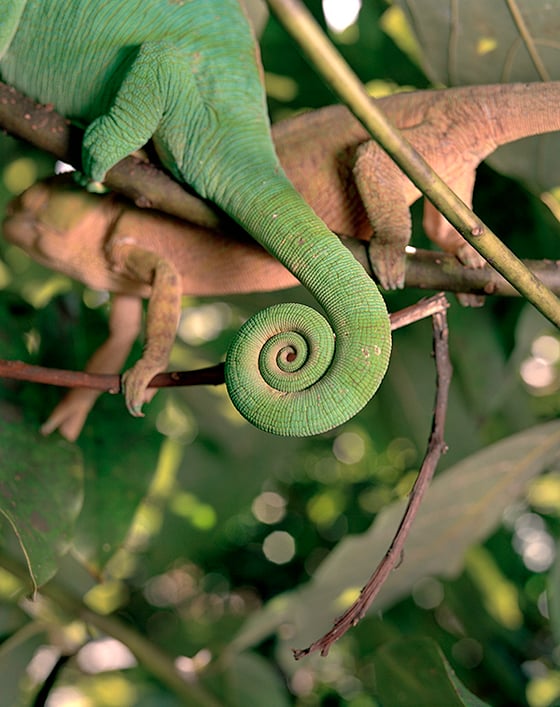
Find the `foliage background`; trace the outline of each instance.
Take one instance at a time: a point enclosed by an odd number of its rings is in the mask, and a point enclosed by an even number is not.
[[[560,705],[560,632],[554,594],[560,563],[555,563],[560,514],[560,470],[557,462],[558,426],[536,427],[557,417],[560,345],[556,331],[520,300],[488,300],[483,309],[463,309],[454,301],[449,313],[454,371],[446,438],[450,449],[440,466],[438,481],[404,559],[375,610],[332,649],[329,657],[293,662],[288,651],[320,636],[358,585],[353,572],[366,578],[388,543],[381,531],[362,547],[340,542],[386,522],[381,510],[406,497],[421,460],[430,429],[434,379],[429,322],[396,333],[390,371],[378,395],[363,412],[344,427],[310,440],[277,439],[253,429],[235,413],[223,388],[161,391],[141,421],[128,417],[119,398],[100,398],[77,445],[42,439],[35,433],[61,392],[26,383],[3,381],[0,391],[2,536],[7,551],[20,554],[12,530],[21,531],[38,584],[57,571],[56,580],[98,611],[130,625],[170,655],[187,676],[197,676],[219,704],[375,707],[379,705],[481,704],[452,676],[450,665],[467,689],[489,705]],[[0,570],[0,705],[30,705],[60,654],[70,656],[51,691],[48,705],[112,706],[180,704],[178,695],[153,677],[149,664],[137,665],[121,644],[93,632],[67,607],[29,598],[29,585]],[[0,356],[79,370],[106,333],[107,304],[104,298],[36,265],[17,249],[0,245]],[[334,40],[372,91],[399,85],[425,88],[429,80],[478,83],[526,77],[483,74],[490,62],[460,49],[465,75],[453,75],[438,42],[445,43],[435,3],[400,3],[421,40],[427,27],[433,30],[422,46],[424,71],[402,49],[409,46],[398,13],[379,0],[365,1],[357,23]],[[477,183],[475,210],[521,257],[560,258],[558,222],[542,201],[519,184],[483,165]],[[299,289],[286,293],[216,300],[188,298],[172,363],[174,368],[191,369],[219,361],[240,322],[262,306],[288,298],[309,301]],[[261,36],[272,120],[334,100],[273,19]],[[53,171],[50,159],[3,135],[0,144],[0,207],[34,180]],[[386,296],[393,311],[417,300],[426,293],[408,290]],[[421,233],[419,204],[414,209],[416,246],[429,247]],[[489,22],[499,41],[509,27],[498,15]],[[32,512],[42,512],[50,525],[23,526]],[[497,452],[471,457],[498,440],[506,440]],[[467,47],[476,30],[459,23]],[[319,1],[306,3],[323,22]],[[524,430],[528,437],[509,439]]]

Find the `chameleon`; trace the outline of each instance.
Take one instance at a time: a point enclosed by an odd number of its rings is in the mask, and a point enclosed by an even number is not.
[[[6,237],[48,267],[57,269],[95,289],[104,289],[124,295],[149,297],[153,270],[151,265],[143,271],[114,256],[123,241],[129,253],[138,247],[150,263],[155,256],[176,265],[183,294],[206,296],[279,289],[297,284],[298,280],[252,241],[201,228],[185,222],[180,223],[161,214],[131,208],[119,199],[100,200],[82,195],[63,178],[35,186],[13,202],[4,229]],[[560,128],[560,113],[550,110],[560,99],[560,83],[479,86],[398,94],[379,100],[385,112],[457,191],[465,184],[470,186],[462,195],[470,204],[477,164],[499,145],[521,137]],[[329,228],[338,233],[367,240],[375,234],[377,209],[368,209],[367,197],[354,173],[357,165],[356,155],[366,146],[377,203],[390,202],[393,193],[385,191],[374,165],[386,158],[345,106],[330,106],[276,123],[271,129],[276,149],[288,177]],[[166,329],[159,333],[159,357],[153,373],[166,367],[178,316],[179,296],[165,297],[157,283],[158,294],[151,296],[149,321],[168,321]],[[461,255],[468,245],[426,201],[425,229],[431,238],[449,252]],[[68,422],[83,397],[85,413],[76,416],[82,423],[97,394],[87,391],[71,391],[72,406],[62,403],[43,428],[51,432],[58,420],[63,430],[74,423]],[[103,360],[102,372],[118,372],[133,343],[127,339],[121,355],[112,344],[113,361]],[[420,194],[401,172],[399,191],[407,196],[407,208]],[[111,318],[112,332],[125,329],[124,304],[118,303]],[[151,351],[156,343],[152,324],[147,332],[147,348]],[[465,107],[474,108],[482,117],[478,124],[470,120]],[[170,316],[164,311],[167,302],[174,313]],[[473,258],[462,257],[473,265]],[[91,361],[100,363],[96,354]],[[439,148],[447,140],[446,150]]]
[[[164,166],[179,181],[218,206],[270,252],[311,292],[325,312],[326,320],[313,308],[287,303],[258,313],[242,326],[228,349],[225,368],[227,390],[238,411],[261,430],[281,435],[304,436],[322,433],[350,419],[371,400],[386,373],[391,351],[390,323],[386,305],[376,285],[293,187],[280,166],[272,142],[257,45],[239,0],[126,0],[6,0],[0,18],[0,79],[38,102],[51,105],[65,117],[86,127],[82,148],[82,165],[85,176],[99,184],[112,166],[151,140]],[[129,410],[139,416],[155,363],[145,355],[123,378]]]

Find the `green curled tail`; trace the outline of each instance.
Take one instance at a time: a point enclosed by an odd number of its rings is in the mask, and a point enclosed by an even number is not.
[[[233,404],[244,417],[260,429],[284,436],[308,436],[322,433],[347,421],[367,404],[378,388],[387,370],[391,347],[390,322],[383,298],[376,286],[349,252],[305,203],[287,180],[276,172],[273,180],[265,181],[266,197],[258,198],[258,186],[263,186],[262,180],[251,189],[241,189],[227,210],[266,248],[292,272],[322,305],[328,320],[311,308],[296,304],[279,305],[259,312],[241,327],[227,354],[225,372],[227,388]]]

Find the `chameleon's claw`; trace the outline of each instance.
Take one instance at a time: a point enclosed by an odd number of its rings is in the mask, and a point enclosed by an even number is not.
[[[373,271],[382,287],[387,290],[403,289],[405,281],[405,255],[403,250],[400,246],[396,247],[388,244],[381,244],[372,239],[368,245],[368,256]]]
[[[147,366],[141,359],[130,369],[123,374],[121,383],[125,400],[126,406],[130,414],[135,417],[143,417],[142,407],[145,403],[150,401],[155,393],[155,390],[148,391],[148,386],[153,377],[160,371],[152,366]]]
[[[461,263],[466,266],[472,268],[483,268],[487,263],[484,257],[469,244],[466,242],[456,251],[456,256]]]

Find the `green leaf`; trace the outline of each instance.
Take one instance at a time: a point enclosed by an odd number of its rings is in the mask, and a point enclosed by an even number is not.
[[[390,642],[377,651],[375,657],[376,680],[379,698],[384,707],[433,707],[439,705],[447,707],[482,707],[486,704],[466,689],[458,679],[436,643],[429,638],[406,638]]]
[[[56,573],[59,559],[68,549],[72,541],[74,524],[82,506],[83,494],[83,472],[81,455],[77,447],[55,436],[48,438],[42,437],[32,426],[4,424],[0,430],[0,513],[7,519],[15,534],[25,557],[34,587],[44,583]]]
[[[554,421],[512,436],[486,448],[457,464],[437,477],[428,492],[413,525],[406,545],[402,564],[389,577],[373,604],[373,610],[378,611],[386,609],[408,595],[416,582],[426,576],[456,577],[463,568],[465,554],[470,546],[487,538],[500,523],[504,509],[522,495],[529,480],[543,471],[560,452],[560,422]],[[310,582],[297,591],[277,597],[245,627],[238,638],[237,645],[242,648],[265,637],[275,625],[291,626],[290,646],[303,647],[326,631],[334,618],[347,608],[387,550],[404,511],[404,500],[388,505],[378,516],[367,532],[342,540],[320,566]]]
[[[474,84],[529,82],[560,79],[560,53],[555,41],[560,31],[560,10],[558,4],[540,0],[515,0],[511,3],[480,0],[457,0],[452,11],[443,13],[440,0],[398,0],[397,4],[404,11],[419,46],[423,69],[433,83],[454,86]],[[523,180],[536,194],[560,185],[560,166],[556,156],[560,147],[560,138],[557,134],[536,137],[502,148],[487,161],[502,173]]]

